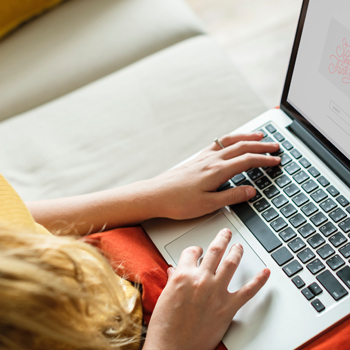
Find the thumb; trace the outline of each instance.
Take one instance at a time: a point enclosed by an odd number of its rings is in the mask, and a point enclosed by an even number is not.
[[[217,198],[219,202],[220,207],[221,207],[238,203],[246,201],[252,198],[256,195],[256,190],[251,186],[240,186],[235,188],[234,188],[224,191],[216,193],[218,194]]]

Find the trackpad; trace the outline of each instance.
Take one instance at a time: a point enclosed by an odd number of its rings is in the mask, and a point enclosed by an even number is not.
[[[224,228],[229,228],[232,232],[232,238],[225,252],[224,259],[233,243],[238,243],[242,244],[244,251],[243,257],[239,266],[228,287],[228,292],[233,292],[239,289],[259,271],[266,267],[257,255],[223,213],[220,212],[165,246],[165,248],[177,266],[181,254],[184,249],[191,246],[199,246],[203,248],[203,254],[205,255],[208,247],[219,231]]]

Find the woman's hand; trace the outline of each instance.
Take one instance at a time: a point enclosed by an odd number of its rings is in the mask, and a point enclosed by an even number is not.
[[[200,266],[197,268],[197,262],[203,251],[200,247],[190,247],[183,251],[176,269],[170,268],[168,272],[168,282],[157,303],[151,319],[147,334],[144,350],[214,350],[227,330],[232,319],[239,309],[259,291],[269,278],[270,271],[265,269],[259,273],[249,282],[239,290],[233,293],[227,291],[229,283],[239,264],[243,254],[243,247],[239,244],[234,244],[218,269],[218,266],[231,238],[231,232],[227,229],[222,229],[209,247]]]
[[[217,188],[235,175],[252,168],[261,167],[271,167],[279,164],[281,158],[263,155],[265,153],[275,153],[279,148],[278,143],[265,143],[259,142],[263,136],[261,132],[242,135],[227,135],[220,139],[225,148],[223,150],[214,142],[201,153],[198,157],[151,180],[153,189],[157,195],[156,205],[158,216],[176,219],[187,219],[201,216],[212,212],[222,207],[248,200],[256,195],[256,191],[250,186],[242,186],[221,192],[216,192]]]

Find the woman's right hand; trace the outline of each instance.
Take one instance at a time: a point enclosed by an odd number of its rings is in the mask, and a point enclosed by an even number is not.
[[[201,264],[197,268],[197,262],[203,252],[202,248],[196,247],[187,248],[182,253],[177,268],[168,268],[168,282],[157,303],[150,322],[145,343],[143,350],[214,350],[227,330],[233,317],[242,306],[248,301],[263,287],[270,275],[269,269],[265,269],[260,272],[249,282],[239,290],[233,293],[228,292],[227,288],[239,264],[243,254],[243,247],[239,244],[234,244],[218,269],[218,267],[232,235],[229,229],[222,229],[209,247]]]

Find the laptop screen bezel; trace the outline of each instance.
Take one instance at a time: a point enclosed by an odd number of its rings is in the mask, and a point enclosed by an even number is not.
[[[281,99],[280,108],[290,117],[299,121],[303,127],[304,127],[320,142],[339,160],[350,170],[350,160],[333,144],[322,134],[305,118],[291,105],[287,101],[289,91],[296,60],[305,20],[308,7],[310,0],[304,0],[302,6],[292,51],[288,69]]]

